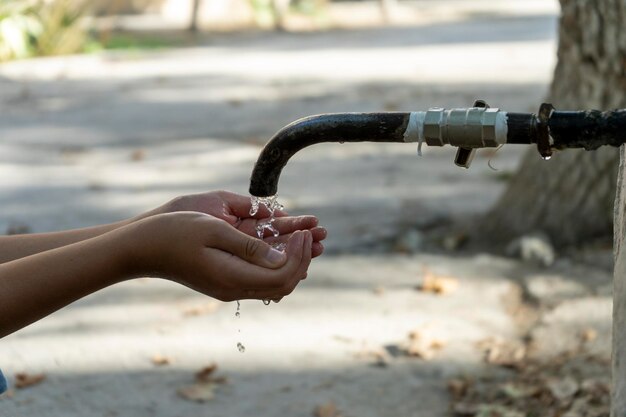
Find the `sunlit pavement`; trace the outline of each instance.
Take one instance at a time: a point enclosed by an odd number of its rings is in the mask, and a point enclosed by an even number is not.
[[[317,260],[300,289],[277,305],[246,301],[236,319],[234,302],[206,310],[208,299],[179,286],[156,280],[140,280],[109,288],[1,341],[0,366],[9,377],[17,372],[46,373],[45,382],[0,400],[0,416],[311,416],[316,406],[333,402],[344,416],[443,416],[448,410],[447,379],[460,373],[485,371],[477,342],[490,337],[514,338],[517,330],[507,304],[525,267],[516,262],[483,255],[466,258],[448,255],[356,255],[377,242],[391,240],[407,226],[487,210],[505,185],[499,178],[515,169],[523,150],[507,146],[492,157],[498,173],[486,167],[491,153],[480,154],[469,171],[453,166],[454,149],[426,149],[419,159],[414,145],[319,145],[297,155],[284,171],[278,194],[292,212],[317,214],[329,231],[327,257]],[[476,97],[511,111],[535,111],[545,95],[555,61],[556,15],[548,13],[469,15],[464,19],[432,25],[311,34],[261,34],[214,38],[206,46],[168,51],[48,59],[5,64],[0,69],[0,229],[25,226],[35,232],[85,226],[129,217],[180,194],[220,188],[246,193],[251,168],[263,143],[282,126],[305,115],[337,111],[421,110],[434,106],[469,106]],[[201,404],[183,399],[176,391],[194,382],[194,373],[215,362],[229,383],[216,385],[213,399]],[[398,354],[412,330],[441,342],[442,347],[428,360]],[[458,280],[458,289],[440,296],[415,290],[426,269]],[[151,362],[157,354],[171,362],[159,367]],[[244,354],[236,350],[237,341],[247,346]]]

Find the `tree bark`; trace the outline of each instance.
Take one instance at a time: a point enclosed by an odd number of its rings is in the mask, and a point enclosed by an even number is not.
[[[626,247],[625,243],[626,235],[626,181],[623,181],[626,177],[626,148],[624,144],[620,149],[620,159],[615,206],[614,251],[615,258],[613,294],[613,316],[612,371],[612,394],[611,417],[626,417]]]
[[[603,148],[596,151],[568,150],[555,154],[550,161],[543,161],[535,149],[529,150],[504,194],[483,223],[483,229],[492,240],[504,242],[532,231],[544,231],[558,247],[574,245],[598,238],[610,239],[613,222],[613,207],[619,152],[613,148]],[[549,94],[550,100],[558,110],[626,108],[626,0],[561,0],[562,10],[559,33],[558,62]]]
[[[536,228],[548,233],[557,245],[579,244],[596,237],[610,235],[613,225],[611,206],[616,187],[614,218],[614,249],[615,259],[614,282],[612,374],[613,379],[611,413],[612,417],[626,417],[626,246],[623,242],[626,238],[626,149],[623,145],[619,152],[611,147],[590,152],[568,150],[556,155],[551,161],[545,162],[532,150],[526,155],[517,174],[501,199],[489,216],[485,227],[493,233],[508,239]],[[592,108],[605,109],[626,107],[626,0],[561,0],[562,11],[559,34],[558,60],[549,98],[558,109],[583,109]],[[616,176],[618,160],[620,173]]]
[[[191,12],[190,21],[188,29],[191,33],[195,33],[194,34],[198,32],[199,22],[199,11],[201,3],[201,0],[192,0],[191,7]]]

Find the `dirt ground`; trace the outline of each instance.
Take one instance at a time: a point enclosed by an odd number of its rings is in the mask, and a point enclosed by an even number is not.
[[[215,302],[185,288],[148,278],[114,286],[82,300],[0,341],[0,366],[14,387],[0,399],[0,417],[109,416],[314,416],[318,417],[417,416],[606,416],[611,295],[611,270],[557,253],[551,266],[462,249],[463,235],[432,233],[453,220],[485,212],[499,196],[525,149],[508,146],[495,153],[482,151],[468,171],[453,166],[453,148],[427,149],[419,159],[414,144],[317,145],[298,154],[285,169],[279,187],[280,198],[292,213],[314,213],[329,230],[326,255],[314,262],[308,278],[294,294],[278,304],[244,301],[237,319],[235,304]],[[211,36],[196,47],[21,61],[0,66],[0,230],[41,232],[108,222],[135,215],[180,194],[223,188],[246,194],[251,168],[264,142],[281,126],[306,115],[339,111],[422,110],[433,106],[464,107],[478,98],[510,111],[535,111],[545,95],[555,61],[557,15],[543,11],[490,10],[473,8],[463,18],[426,24],[303,33],[246,33]],[[593,252],[588,259],[611,255]]]

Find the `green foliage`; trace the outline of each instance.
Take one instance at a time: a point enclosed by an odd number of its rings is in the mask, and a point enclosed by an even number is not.
[[[272,27],[281,22],[276,22],[279,18],[279,14],[276,8],[273,0],[249,0],[252,7],[254,19],[257,25],[261,27]]]
[[[0,0],[0,61],[5,61],[11,59],[27,57],[33,54],[35,41],[40,35],[42,31],[42,27],[36,13],[36,3],[33,1],[24,1]]]
[[[327,0],[249,0],[253,13],[254,19],[258,26],[267,28],[272,27],[284,28],[283,27],[290,14],[298,14],[308,16],[314,19],[320,24],[326,23],[327,19],[326,12]]]
[[[39,55],[61,55],[82,52],[86,44],[89,39],[89,35],[82,18],[86,10],[86,4],[84,1],[70,0],[54,0],[46,2],[39,2],[37,13],[42,29],[35,42],[36,52]]]
[[[151,36],[139,36],[127,34],[115,34],[106,41],[102,43],[102,49],[117,50],[121,49],[126,50],[152,50],[184,45],[182,41],[165,37]]]
[[[90,39],[89,34],[82,18],[85,13],[86,3],[82,0],[0,0],[0,61],[22,58],[38,55],[55,55],[76,53],[84,50]]]

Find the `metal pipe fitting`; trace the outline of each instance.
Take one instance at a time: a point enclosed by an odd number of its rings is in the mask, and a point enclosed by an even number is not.
[[[496,147],[507,142],[507,113],[496,108],[489,108],[473,107],[457,109],[430,108],[424,115],[424,139],[429,146],[442,146],[447,144],[467,148]]]
[[[468,168],[476,148],[496,147],[502,144],[537,144],[540,155],[547,159],[554,149],[581,148],[591,150],[603,145],[618,146],[626,142],[626,109],[601,112],[596,110],[580,111],[556,111],[551,105],[543,103],[539,116],[532,113],[515,113],[489,108],[483,101],[475,101],[474,107],[448,110],[439,108],[407,113],[344,113],[313,116],[298,120],[281,129],[264,147],[253,169],[249,190],[252,195],[260,197],[274,196],[277,192],[278,181],[283,168],[294,154],[305,147],[321,142],[418,142],[420,147],[424,141],[430,146],[442,146],[448,144],[459,148],[455,161],[457,165]]]

